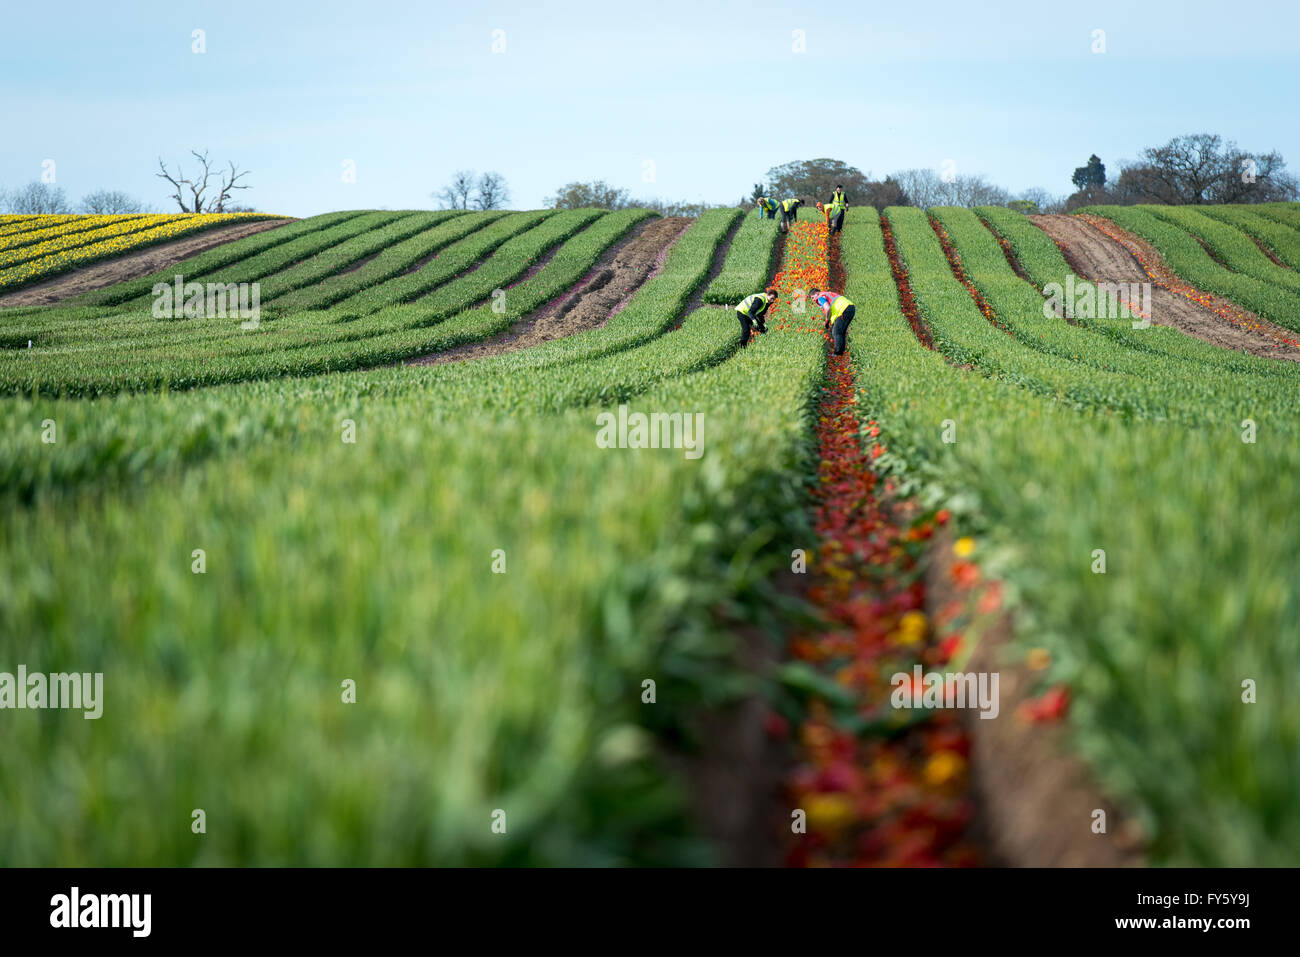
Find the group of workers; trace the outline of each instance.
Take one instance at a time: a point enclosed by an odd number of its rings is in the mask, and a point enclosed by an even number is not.
[[[759,209],[760,219],[765,218],[775,219],[780,212],[780,223],[778,227],[778,232],[788,232],[790,224],[796,217],[796,211],[805,201],[801,198],[787,198],[779,203],[766,196],[762,196],[756,202]]]
[[[855,305],[841,293],[825,290],[812,292],[810,297],[821,309],[825,317],[824,329],[831,334],[835,355],[843,355],[846,349],[847,330],[855,314]],[[774,288],[764,292],[748,295],[736,308],[741,327],[741,347],[747,346],[754,330],[761,334],[766,333],[766,315],[779,296]],[[805,201],[801,198],[790,198],[778,203],[763,195],[756,201],[760,218],[776,218],[777,210],[781,212],[780,232],[788,232],[797,210]],[[841,231],[847,204],[842,187],[837,185],[829,202],[815,204],[825,214],[827,230],[832,233]]]
[[[778,202],[767,196],[761,196],[756,201],[760,219],[767,218],[775,219],[780,211],[780,223],[778,228],[780,232],[788,232],[791,223],[796,219],[796,210],[807,202],[801,198],[788,198]],[[842,186],[837,184],[831,198],[825,204],[819,202],[815,205],[824,214],[829,232],[841,232],[845,213],[848,206]]]
[[[813,292],[810,297],[821,309],[825,317],[824,329],[830,333],[834,346],[834,354],[841,355],[846,351],[847,330],[855,315],[855,305],[843,294],[828,290]],[[776,290],[770,289],[765,292],[750,294],[736,308],[741,327],[741,347],[747,346],[754,330],[761,334],[767,333],[766,318],[769,308],[776,302],[778,295]]]

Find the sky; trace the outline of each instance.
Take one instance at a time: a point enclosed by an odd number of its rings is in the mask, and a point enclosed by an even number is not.
[[[1068,194],[1070,173],[1095,151],[1115,174],[1121,161],[1183,133],[1214,132],[1250,151],[1278,150],[1300,174],[1300,5],[1291,0],[1234,5],[1211,2],[890,2],[809,3],[593,2],[459,3],[319,0],[51,2],[6,5],[0,38],[0,189],[51,175],[73,202],[94,188],[122,189],[162,212],[174,209],[166,182],[156,177],[158,159],[192,170],[191,148],[251,170],[237,202],[296,217],[349,208],[437,208],[433,195],[457,169],[496,170],[509,182],[512,208],[535,208],[567,181],[602,179],[639,197],[734,203],[777,164],[816,157],[838,158],[876,177],[914,166],[981,175],[1014,192],[1033,187]]]

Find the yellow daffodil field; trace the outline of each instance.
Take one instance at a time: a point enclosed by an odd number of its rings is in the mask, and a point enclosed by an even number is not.
[[[0,215],[0,292],[5,292],[58,275],[72,269],[222,225],[273,218],[260,213],[170,214],[104,215]]]

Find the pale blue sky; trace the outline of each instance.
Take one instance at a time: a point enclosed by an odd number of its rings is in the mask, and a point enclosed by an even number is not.
[[[774,164],[819,156],[834,156],[875,175],[952,159],[958,172],[981,173],[1014,192],[1034,185],[1065,194],[1072,169],[1096,151],[1109,167],[1179,133],[1215,131],[1253,151],[1280,150],[1300,174],[1300,4],[1188,2],[1002,2],[810,3],[592,2],[466,3],[129,0],[8,4],[0,37],[0,188],[39,178],[43,159],[55,160],[57,181],[74,201],[96,187],[123,189],[166,211],[167,185],[153,176],[157,155],[176,163],[193,147],[253,170],[241,199],[264,210],[302,216],[340,208],[437,206],[429,196],[456,168],[496,169],[507,177],[517,208],[534,207],[563,182],[601,177],[638,195],[722,202],[737,199]],[[194,29],[206,30],[206,54],[191,52]],[[1105,30],[1106,53],[1092,53],[1094,29]],[[356,183],[342,182],[343,160],[356,163]],[[792,52],[794,30],[804,30],[806,53]],[[504,30],[505,52],[493,53],[493,30]],[[653,161],[655,182],[643,182],[647,161]]]

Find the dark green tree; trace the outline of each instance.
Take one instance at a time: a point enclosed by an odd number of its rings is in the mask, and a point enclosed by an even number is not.
[[[1071,179],[1077,189],[1083,190],[1095,187],[1104,187],[1106,182],[1105,166],[1097,155],[1093,154],[1089,158],[1086,165],[1075,169]]]

